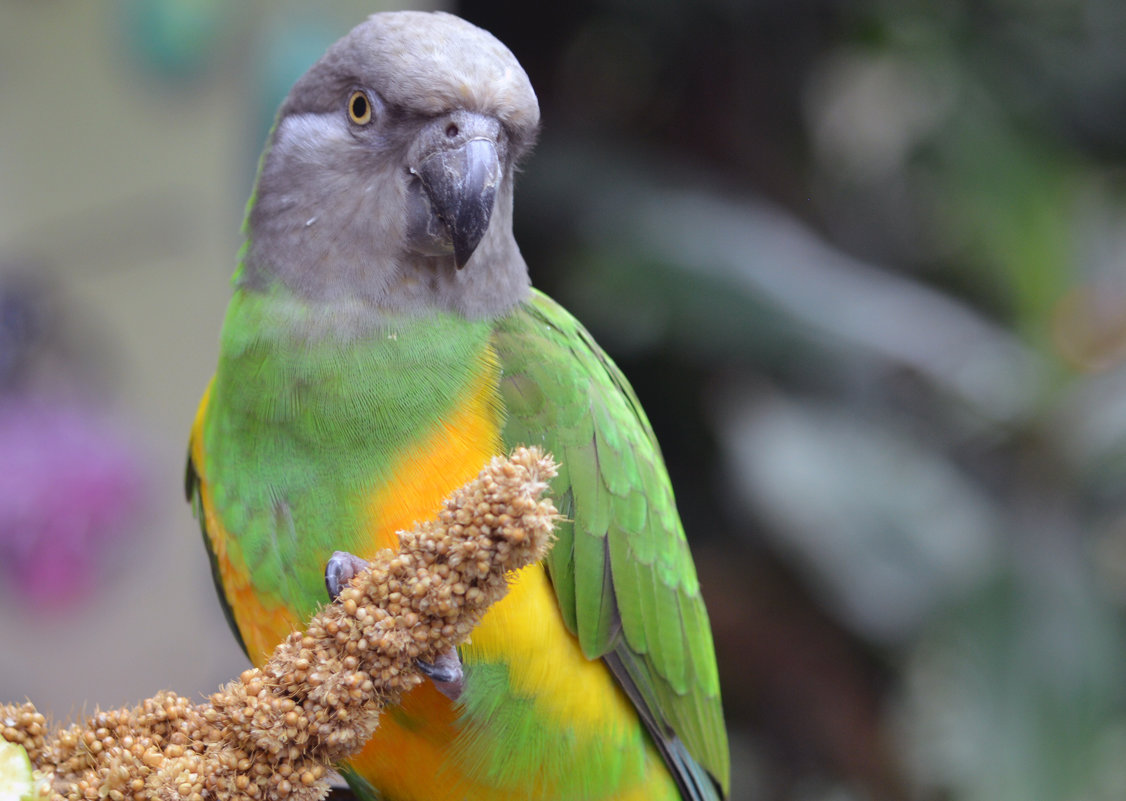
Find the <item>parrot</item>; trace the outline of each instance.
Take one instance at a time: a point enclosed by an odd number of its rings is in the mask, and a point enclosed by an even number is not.
[[[436,515],[448,494],[473,478],[491,458],[522,444],[543,447],[561,464],[549,488],[562,516],[547,557],[511,575],[508,595],[488,610],[465,643],[418,667],[424,681],[386,710],[371,740],[339,769],[359,798],[410,801],[449,799],[722,799],[729,791],[730,760],[709,620],[662,454],[640,401],[618,367],[570,312],[534,287],[513,234],[513,188],[517,167],[532,148],[540,127],[539,101],[515,55],[493,35],[453,14],[401,10],[373,14],[338,41],[296,82],[281,105],[260,160],[219,343],[218,363],[192,424],[185,487],[206,543],[216,588],[228,621],[252,663],[260,664],[378,551],[397,546],[397,532]]]

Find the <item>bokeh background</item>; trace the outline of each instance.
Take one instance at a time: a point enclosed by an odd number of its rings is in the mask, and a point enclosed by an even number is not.
[[[1126,639],[1126,5],[1114,0],[591,0],[547,5],[469,0],[446,7],[495,32],[525,65],[542,101],[544,132],[518,183],[516,227],[535,280],[583,319],[632,379],[663,444],[712,614],[732,742],[735,799],[1118,799],[1126,796]],[[245,667],[214,598],[198,531],[181,496],[185,437],[210,374],[257,152],[284,91],[330,42],[380,5],[376,2],[165,0],[0,0],[0,699],[31,699],[58,719],[136,700],[164,687],[199,696]]]

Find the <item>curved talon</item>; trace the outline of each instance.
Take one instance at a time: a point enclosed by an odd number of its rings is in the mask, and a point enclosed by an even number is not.
[[[416,660],[419,670],[430,679],[442,694],[455,701],[460,697],[464,687],[464,677],[461,663],[455,648],[449,648],[439,656],[432,664],[420,659]]]
[[[340,593],[354,577],[368,567],[368,562],[353,554],[343,551],[335,551],[327,562],[325,568],[325,584],[330,598],[333,602],[339,597]]]

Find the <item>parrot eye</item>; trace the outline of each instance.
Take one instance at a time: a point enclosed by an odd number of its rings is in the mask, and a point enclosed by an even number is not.
[[[349,99],[347,108],[349,117],[352,122],[358,125],[366,125],[372,120],[372,107],[365,93],[358,90],[352,93]]]

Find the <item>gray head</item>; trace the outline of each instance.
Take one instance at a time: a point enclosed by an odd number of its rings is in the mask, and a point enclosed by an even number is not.
[[[538,103],[527,77],[511,52],[489,33],[446,13],[396,12],[375,14],[340,40],[294,85],[281,109],[263,161],[248,224],[249,243],[239,284],[253,290],[279,281],[293,292],[312,301],[357,303],[380,312],[440,308],[478,317],[502,312],[527,295],[529,282],[525,265],[512,234],[513,177],[518,160],[531,148],[538,129]]]

